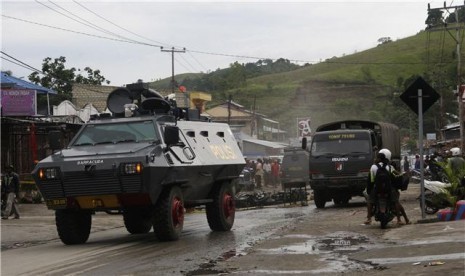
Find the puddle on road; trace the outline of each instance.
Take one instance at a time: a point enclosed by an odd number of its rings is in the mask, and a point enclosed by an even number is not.
[[[347,232],[336,232],[323,237],[307,235],[286,235],[279,238],[290,238],[307,239],[304,241],[299,243],[295,243],[277,248],[265,249],[261,249],[260,251],[271,254],[275,253],[278,254],[282,253],[293,254],[316,254],[333,252],[340,253],[351,253],[363,250],[369,247],[372,248],[376,245],[370,241],[368,237],[359,234]]]
[[[357,233],[345,232],[336,232],[331,234],[323,236],[299,235],[287,235],[279,238],[289,238],[304,239],[304,241],[274,248],[266,249],[260,249],[259,251],[265,254],[306,254],[321,255],[321,261],[328,263],[327,268],[307,271],[282,271],[278,273],[278,271],[254,271],[252,272],[275,274],[280,274],[285,272],[287,274],[300,274],[337,273],[351,271],[359,271],[373,269],[373,265],[368,264],[349,259],[348,254],[371,248],[377,247],[368,237]]]

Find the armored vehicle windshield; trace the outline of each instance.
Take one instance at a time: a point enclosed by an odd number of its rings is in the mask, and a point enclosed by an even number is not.
[[[92,145],[112,143],[112,144],[128,142],[153,142],[159,140],[158,136],[153,123],[150,119],[146,121],[129,121],[112,123],[90,124],[85,127],[79,134],[72,144],[72,146],[77,146]]]

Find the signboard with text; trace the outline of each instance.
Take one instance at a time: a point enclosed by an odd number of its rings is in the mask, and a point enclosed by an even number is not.
[[[16,89],[2,89],[1,92],[1,100],[0,98],[2,112],[2,116],[31,116],[36,115],[36,90]]]
[[[311,120],[308,116],[308,118],[299,118],[297,119],[298,131],[298,137],[310,137],[311,135],[311,129],[310,124]]]

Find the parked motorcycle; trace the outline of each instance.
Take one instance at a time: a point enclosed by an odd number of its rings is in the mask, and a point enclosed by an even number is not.
[[[253,191],[255,187],[254,184],[252,177],[252,174],[253,170],[254,169],[245,167],[239,176],[238,187],[238,192],[243,190],[246,191]]]
[[[448,201],[441,197],[435,196],[442,193],[446,193],[447,189],[445,189],[451,186],[450,183],[438,181],[431,181],[424,179],[425,197],[425,214],[434,214],[440,209],[448,207],[449,205]],[[420,207],[422,208],[421,194],[417,199],[421,200],[420,201]]]

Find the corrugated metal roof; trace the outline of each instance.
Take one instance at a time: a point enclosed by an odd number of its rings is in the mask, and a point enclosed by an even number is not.
[[[7,87],[13,89],[26,89],[35,90],[40,94],[57,94],[57,92],[51,89],[46,88],[24,80],[11,76],[7,75],[5,72],[1,72],[1,87],[3,88]]]

